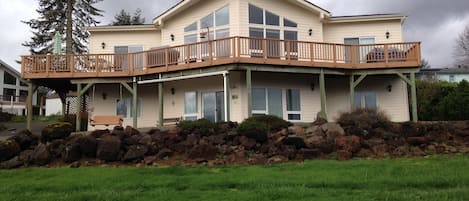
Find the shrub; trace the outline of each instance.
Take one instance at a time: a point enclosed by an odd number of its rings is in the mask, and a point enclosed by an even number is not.
[[[200,120],[192,121],[183,121],[179,122],[178,127],[181,127],[179,128],[183,129],[182,134],[186,135],[192,133],[203,135],[207,135],[212,134],[215,132],[215,123],[212,122],[206,119],[198,119]]]
[[[249,118],[245,120],[239,125],[238,129],[238,133],[245,136],[256,139],[258,141],[265,141],[268,133],[275,132],[279,131],[292,125],[291,123],[280,118],[275,116],[269,115],[262,115],[260,116],[254,116]]]
[[[392,123],[389,118],[384,112],[376,110],[364,109],[357,109],[353,111],[341,114],[337,121],[346,131],[347,133],[352,134],[359,135],[364,133],[359,132],[365,130],[369,132],[377,128],[386,129],[384,130],[392,128]]]
[[[14,115],[8,113],[2,112],[0,112],[0,122],[7,122],[12,120],[10,119],[12,119]]]

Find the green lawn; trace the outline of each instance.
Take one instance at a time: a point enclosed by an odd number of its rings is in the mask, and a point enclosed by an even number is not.
[[[120,168],[102,167],[71,169],[67,168],[33,168],[8,171],[0,171],[0,200],[18,200],[31,201],[54,200],[81,201],[110,200],[114,201],[123,200],[208,200],[220,201],[231,200],[330,200],[351,201],[355,200],[412,201],[420,200],[431,201],[469,201],[469,155],[449,157],[438,156],[425,159],[421,158],[403,159],[369,160],[357,160],[345,162],[331,161],[310,161],[300,164],[286,164],[270,166],[208,167],[166,167],[144,168],[118,167]]]

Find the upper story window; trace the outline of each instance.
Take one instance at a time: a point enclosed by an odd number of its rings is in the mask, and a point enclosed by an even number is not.
[[[227,5],[211,13],[197,21],[189,25],[184,28],[185,35],[184,36],[184,43],[187,44],[199,42],[216,39],[225,38],[230,36],[229,23],[230,25],[230,16],[229,5]],[[204,32],[207,32],[207,28],[211,30],[207,37],[200,38],[199,35]]]
[[[263,9],[257,7],[250,4],[249,5],[249,23],[254,24],[264,24],[263,11]]]
[[[297,31],[298,24],[290,20],[271,12],[256,6],[249,4],[249,13],[250,33],[250,37],[263,38],[283,39],[290,40],[298,40],[298,36]]]
[[[197,29],[197,22],[195,22],[190,25],[184,28],[184,31],[187,32],[196,31]]]
[[[5,71],[4,74],[4,84],[15,85],[16,85],[16,77]]]
[[[285,18],[284,21],[284,26],[287,27],[291,27],[296,28],[298,26],[297,23],[294,22]]]
[[[216,11],[215,14],[216,26],[220,26],[227,25],[230,23],[229,16],[229,7],[228,5]]]

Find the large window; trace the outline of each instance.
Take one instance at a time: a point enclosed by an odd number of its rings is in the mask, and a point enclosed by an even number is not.
[[[281,118],[283,118],[282,98],[282,91],[281,89],[271,88],[253,88],[252,91],[252,113],[255,115],[260,115],[264,114],[264,115],[268,114],[277,116]]]
[[[133,116],[133,99],[131,98],[124,98],[122,99],[117,99],[116,102],[116,114],[121,116],[125,118],[129,117],[132,118]],[[139,98],[137,100],[137,117],[141,117],[142,107],[142,100],[143,99]],[[130,112],[130,113],[128,112],[129,110]]]
[[[287,89],[286,92],[286,96],[287,110],[288,120],[298,121],[301,120],[301,109],[300,94],[300,90],[298,89]]]
[[[16,96],[16,90],[14,89],[4,88],[3,91],[3,96],[9,96],[7,97],[12,96]]]
[[[249,5],[249,23],[256,24],[264,24],[264,20],[263,15],[264,17],[263,9],[257,7],[250,4]]]
[[[373,92],[367,91],[365,92],[356,92],[355,95],[355,108],[369,109],[373,109],[371,110],[377,109],[377,103],[376,92]]]
[[[185,102],[184,111],[185,109],[184,118],[185,120],[189,120],[194,121],[192,120],[197,120],[198,116],[197,101],[197,93],[195,92],[188,92],[186,93],[185,94]]]
[[[265,22],[266,20],[265,24],[267,25],[271,25],[278,26],[280,25],[280,18],[279,16],[268,11],[266,11],[265,14]]]
[[[5,71],[4,72],[4,84],[15,85],[16,85],[16,77]]]
[[[194,43],[200,41],[206,41],[209,39],[211,40],[229,37],[230,31],[229,33],[230,16],[229,5],[227,5],[209,14],[197,21],[189,25],[184,28],[185,35],[184,36],[184,43],[187,44]],[[209,37],[200,38],[199,35],[200,33],[207,32],[207,28],[210,29]]]

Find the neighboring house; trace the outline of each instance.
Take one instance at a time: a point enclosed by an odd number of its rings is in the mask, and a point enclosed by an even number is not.
[[[65,107],[63,107],[61,99],[58,93],[54,92],[50,93],[52,94],[47,95],[46,100],[46,116],[55,115],[60,115],[64,114],[62,109],[65,109],[65,114],[75,114],[76,112],[76,108],[74,103],[76,103],[76,94],[75,92],[71,92],[67,94],[65,101]]]
[[[420,79],[427,80],[436,80],[445,81],[453,83],[461,82],[463,80],[469,81],[469,66],[457,66],[459,67],[451,68],[438,68],[422,69],[420,73],[416,76]]]
[[[61,55],[42,55],[24,56],[22,69],[23,77],[56,90],[76,90],[79,96],[89,94],[90,98],[89,108],[90,116],[117,115],[124,117],[124,124],[139,127],[161,126],[167,120],[178,118],[189,120],[204,118],[213,121],[241,121],[253,115],[272,114],[293,122],[312,122],[319,115],[333,121],[343,112],[356,108],[380,109],[385,111],[393,121],[410,121],[407,86],[411,86],[411,102],[415,103],[415,73],[420,70],[420,42],[403,42],[403,22],[406,17],[398,14],[389,14],[346,16],[333,16],[326,10],[304,0],[184,0],[153,19],[152,25],[126,26],[106,26],[90,27],[90,54],[69,56]],[[412,120],[417,120],[416,104],[412,104]],[[68,60],[74,65],[67,65]]]
[[[0,61],[0,109],[1,111],[17,115],[26,115],[25,105],[26,101],[26,98],[28,94],[28,90],[27,85],[25,81],[21,79],[21,76],[19,72],[1,60]],[[34,94],[33,103],[35,105],[37,105],[37,96],[38,95]]]

